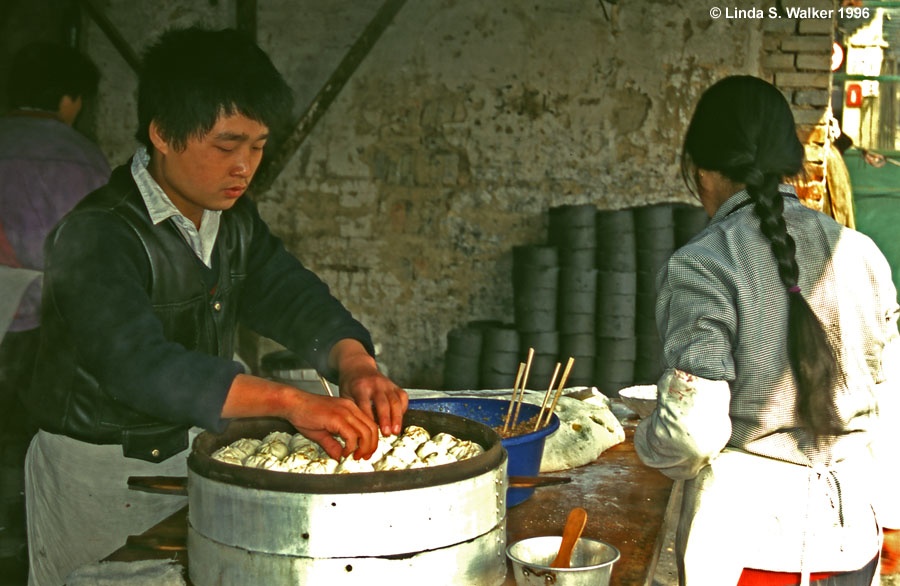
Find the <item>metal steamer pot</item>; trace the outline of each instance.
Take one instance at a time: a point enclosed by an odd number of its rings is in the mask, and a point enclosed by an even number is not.
[[[497,433],[486,425],[451,414],[408,410],[403,425],[420,425],[432,434],[443,432],[481,444],[485,452],[471,459],[430,468],[336,475],[308,475],[247,468],[222,463],[209,457],[215,450],[240,438],[260,438],[274,430],[293,431],[287,422],[271,418],[236,420],[222,434],[202,433],[195,439],[188,461],[188,544],[190,580],[197,586],[245,586],[249,584],[435,584],[500,585],[505,579],[507,457]]]

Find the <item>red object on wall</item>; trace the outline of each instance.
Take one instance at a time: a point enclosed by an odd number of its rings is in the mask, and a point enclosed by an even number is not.
[[[846,107],[860,107],[862,104],[862,89],[860,84],[849,84],[846,89]]]

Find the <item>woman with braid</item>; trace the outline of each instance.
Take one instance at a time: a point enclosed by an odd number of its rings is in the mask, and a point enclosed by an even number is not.
[[[636,430],[635,444],[642,461],[685,485],[676,541],[680,585],[694,586],[826,584],[830,586],[876,584],[882,529],[888,513],[877,493],[883,484],[871,452],[883,428],[900,429],[900,420],[880,396],[897,396],[889,386],[889,352],[896,351],[898,306],[887,261],[870,239],[801,204],[789,182],[802,174],[805,150],[798,139],[791,109],[778,89],[757,78],[736,75],[717,82],[702,95],[688,129],[682,155],[683,177],[711,217],[708,227],[673,255],[658,276],[657,320],[667,369],[660,381],[657,408]]]

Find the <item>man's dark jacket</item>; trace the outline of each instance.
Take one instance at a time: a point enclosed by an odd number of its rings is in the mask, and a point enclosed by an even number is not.
[[[222,214],[211,268],[205,266],[182,238],[171,218],[154,226],[127,164],[115,170],[108,184],[87,196],[56,226],[47,239],[40,349],[32,387],[21,398],[42,429],[91,443],[122,444],[126,456],[159,462],[187,447],[187,430],[194,425],[220,431],[226,423],[219,415],[230,385],[243,368],[232,359],[237,322],[294,350],[321,371],[330,375],[326,357],[333,344],[343,338],[357,338],[372,352],[369,334],[334,297],[316,276],[301,265],[269,231],[246,195]]]

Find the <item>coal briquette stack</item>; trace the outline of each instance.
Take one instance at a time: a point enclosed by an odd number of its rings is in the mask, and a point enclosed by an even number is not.
[[[582,340],[594,339],[596,322],[597,270],[568,267],[562,267],[560,273],[558,316],[558,326],[561,338],[560,357],[574,357],[575,363],[569,375],[568,384],[572,386],[593,386],[593,347],[587,346]]]
[[[483,332],[480,368],[480,384],[482,388],[491,389],[499,389],[512,388],[520,361],[520,345],[519,332],[511,325],[506,325],[486,327]]]
[[[594,365],[596,385],[606,396],[617,397],[617,390],[633,384],[636,352],[635,328],[637,284],[637,246],[634,210],[630,208],[621,210],[602,210],[597,212],[597,257],[598,275],[595,361]]]
[[[515,321],[517,330],[524,332],[552,332],[557,330],[557,310],[556,303],[558,291],[559,272],[557,248],[552,246],[529,246],[514,246],[513,253],[513,289]]]
[[[480,388],[480,362],[483,333],[481,328],[473,327],[462,327],[451,330],[447,335],[447,348],[444,361],[444,388],[448,390],[467,390]]]
[[[660,204],[635,209],[635,223],[637,238],[637,264],[636,331],[637,347],[635,369],[635,383],[646,384],[655,382],[662,373],[662,350],[656,327],[655,316],[656,286],[656,276],[660,269],[665,265],[675,248],[675,224],[672,204]]]
[[[681,204],[674,208],[675,240],[675,248],[679,248],[688,242],[695,236],[705,229],[709,222],[709,217],[704,208],[685,204]]]
[[[633,336],[628,338],[598,338],[595,362],[595,375],[598,381],[598,389],[608,396],[614,398],[618,397],[618,390],[633,385],[637,349],[635,336]]]
[[[548,241],[559,248],[560,260],[557,325],[560,335],[561,345],[573,346],[576,336],[593,338],[596,310],[596,279],[597,207],[592,204],[558,206],[549,210]],[[578,355],[561,349],[559,357],[573,357],[575,361],[567,382],[570,386],[588,386],[593,384],[593,349],[580,348]]]
[[[525,245],[513,247],[513,283],[515,319],[520,338],[520,361],[524,362],[528,348],[534,348],[534,352],[526,388],[539,389],[549,384],[558,356],[557,306],[558,286],[560,269],[558,265],[558,247],[552,246]]]
[[[635,223],[633,209],[624,210],[601,210],[597,212],[596,217],[597,254],[596,267],[602,271],[625,272],[633,272],[637,269]]]
[[[596,206],[592,204],[580,204],[578,205],[566,205],[554,207],[549,209],[548,242],[559,249],[559,263],[561,267],[588,269],[595,269],[596,247]]]
[[[559,348],[560,340],[558,331],[548,332],[520,332],[520,354],[522,349],[527,353],[527,348],[533,348],[535,352],[533,357],[526,388],[537,390],[545,390],[550,383],[559,355]]]
[[[595,374],[598,388],[607,396],[616,397],[619,389],[629,386],[633,383],[637,345],[635,333],[636,321],[636,298],[637,284],[635,272],[599,271],[598,276],[598,307],[596,327]]]

